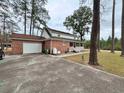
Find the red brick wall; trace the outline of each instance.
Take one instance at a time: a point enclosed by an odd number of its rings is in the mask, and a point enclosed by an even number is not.
[[[69,42],[57,40],[53,40],[52,42],[52,46],[53,48],[57,48],[58,51],[61,51],[61,53],[65,53],[66,52],[69,50],[70,44]]]
[[[46,49],[50,49],[50,40],[46,41],[44,41],[43,44],[43,48]]]
[[[23,41],[19,41],[13,40],[12,43],[12,53],[13,55],[18,54],[22,54],[23,52]]]
[[[15,55],[19,54],[23,54],[23,42],[32,43],[41,43],[42,45],[42,42],[34,41],[22,41],[16,40],[12,40],[12,53],[11,54]]]
[[[52,48],[57,48],[58,51],[61,51],[61,53],[64,53],[68,51],[70,46],[70,43],[65,41],[56,40],[52,40]],[[23,54],[23,42],[29,42],[32,43],[30,42],[35,43],[39,43],[35,41],[23,41],[13,40],[12,43],[12,54]],[[50,49],[51,45],[51,40],[46,41],[42,42],[42,49]]]
[[[56,40],[52,40],[52,49],[55,48],[57,48],[58,51],[61,51],[61,53],[64,53],[68,51],[70,46],[70,43],[65,41]],[[50,49],[51,44],[51,40],[47,40],[49,41],[45,41],[43,44],[43,48],[48,49]]]

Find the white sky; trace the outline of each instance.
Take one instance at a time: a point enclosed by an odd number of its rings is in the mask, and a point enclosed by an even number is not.
[[[66,32],[70,32],[63,26],[63,23],[66,17],[72,14],[74,10],[78,9],[79,5],[79,0],[48,0],[47,8],[49,11],[50,17],[51,15],[51,19],[48,23],[48,26],[55,29],[61,30]],[[105,38],[106,39],[110,34],[111,36],[111,17],[112,1],[114,0],[110,0],[106,5],[107,9],[106,7],[107,12],[103,13],[102,12],[101,28],[101,37]],[[122,1],[120,0],[116,0],[116,16],[115,33],[116,37],[119,37],[120,39],[121,25],[121,6],[122,2],[121,4]],[[88,40],[90,36],[89,35],[87,36],[87,35],[85,36]]]

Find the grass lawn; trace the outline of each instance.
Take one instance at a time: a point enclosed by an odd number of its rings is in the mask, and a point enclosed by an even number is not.
[[[117,52],[114,54],[113,54],[109,52],[101,51],[103,52],[98,53],[98,58],[100,66],[96,66],[95,68],[96,68],[107,71],[108,72],[118,75],[123,76],[124,78],[124,57],[120,57],[120,53],[118,52]],[[89,56],[88,52],[87,54],[73,56],[67,57],[64,58],[70,60],[71,60],[75,62],[81,63],[82,64],[86,64],[87,66]]]

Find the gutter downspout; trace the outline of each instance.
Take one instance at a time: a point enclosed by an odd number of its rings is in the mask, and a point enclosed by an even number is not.
[[[52,54],[52,38],[50,41],[50,54]]]

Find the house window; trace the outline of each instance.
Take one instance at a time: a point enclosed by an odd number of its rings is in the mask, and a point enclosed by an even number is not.
[[[73,47],[74,45],[74,43],[72,42],[70,42],[70,47]]]
[[[11,44],[4,44],[4,47],[10,48],[11,46]]]
[[[58,37],[60,37],[60,34],[58,34]]]

